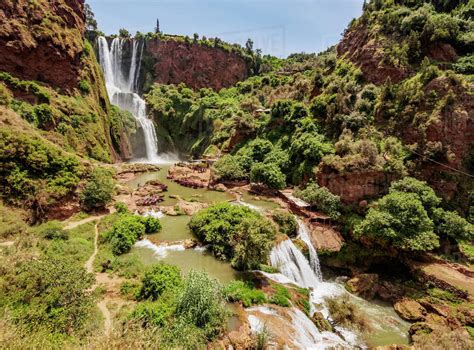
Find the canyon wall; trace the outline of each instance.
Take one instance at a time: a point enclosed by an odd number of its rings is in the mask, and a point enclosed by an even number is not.
[[[0,4],[0,71],[6,71],[21,79],[39,81],[61,90],[70,92],[77,86],[81,69],[81,56],[84,50],[83,35],[85,29],[84,0],[52,0],[46,1],[10,0],[2,0]]]

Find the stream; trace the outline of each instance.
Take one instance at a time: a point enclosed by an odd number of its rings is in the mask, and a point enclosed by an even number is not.
[[[363,338],[348,330],[338,329],[350,341],[344,342],[332,333],[320,332],[309,324],[309,319],[294,309],[289,309],[289,314],[293,320],[293,327],[300,332],[293,342],[303,348],[313,348],[312,344],[319,344],[317,348],[335,346],[335,342],[338,338],[341,345],[348,347],[358,346],[365,347],[394,344],[407,344],[409,324],[398,317],[390,304],[374,301],[370,302],[348,293],[338,279],[323,282],[316,251],[311,254],[311,261],[307,260],[300,251],[296,251],[290,239],[275,247],[270,257],[271,263],[280,268],[281,274],[266,274],[270,278],[282,283],[291,283],[313,288],[311,299],[313,303],[312,311],[320,311],[327,317],[327,310],[324,305],[324,298],[348,294],[350,298],[368,317],[373,327],[373,332],[365,334]],[[188,228],[189,216],[168,216],[161,213],[153,213],[159,216],[162,224],[162,232],[148,236],[145,240],[138,242],[132,251],[136,253],[146,265],[161,261],[178,266],[185,274],[192,269],[204,271],[224,284],[236,279],[244,278],[242,274],[232,268],[229,263],[218,260],[204,248],[186,249],[180,245],[170,243],[194,237]],[[173,205],[177,203],[176,195],[188,201],[198,201],[210,204],[234,200],[233,196],[226,192],[219,192],[206,189],[194,189],[181,186],[166,178],[170,164],[164,164],[160,171],[140,174],[125,184],[132,188],[136,188],[150,180],[158,180],[168,186],[163,206]],[[237,204],[250,206],[262,212],[278,208],[277,203],[256,197],[245,192]],[[257,315],[268,317],[274,312],[263,307],[249,308],[249,318],[258,329],[260,320]],[[300,221],[299,237],[309,245],[308,233]],[[158,240],[162,242],[170,242],[169,246],[157,246],[151,242]],[[232,317],[229,327],[234,328],[238,322]],[[285,260],[289,265],[285,267]]]

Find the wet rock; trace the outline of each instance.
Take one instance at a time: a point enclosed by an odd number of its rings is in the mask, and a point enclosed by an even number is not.
[[[394,304],[394,308],[398,315],[405,320],[413,322],[420,321],[425,319],[426,311],[424,307],[417,302],[413,300],[408,299],[404,299]]]
[[[215,191],[224,192],[228,189],[227,188],[224,184],[217,184],[218,185],[214,186],[213,190],[214,188]]]
[[[393,303],[396,301],[401,299],[405,293],[402,287],[396,284],[391,283],[386,281],[382,281],[384,282],[379,283],[377,287],[377,295],[381,300]]]
[[[377,289],[377,284],[380,277],[376,274],[360,274],[349,280],[346,285],[349,290],[353,293],[362,297],[366,299],[373,299],[376,293]]]
[[[316,326],[320,331],[327,331],[332,332],[333,330],[333,328],[330,323],[323,315],[321,312],[315,312],[311,319]]]

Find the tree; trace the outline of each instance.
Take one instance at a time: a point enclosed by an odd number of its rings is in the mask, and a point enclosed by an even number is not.
[[[294,195],[299,198],[305,201],[316,208],[316,209],[326,213],[334,220],[338,219],[340,215],[340,210],[341,204],[340,197],[331,193],[328,189],[324,187],[320,187],[317,183],[312,182],[307,185],[305,189],[295,191]]]
[[[285,188],[286,184],[286,176],[283,174],[278,166],[272,163],[257,163],[252,166],[250,174],[250,178],[251,182],[264,184],[272,189],[280,190]]]
[[[237,180],[241,180],[247,178],[241,166],[237,157],[230,155],[225,155],[218,160],[214,163],[213,168],[218,179],[226,181]]]
[[[97,31],[98,27],[96,19],[91,7],[89,4],[85,4],[84,10],[85,12],[86,22],[86,26],[87,30],[92,31]]]
[[[425,182],[416,179],[411,177],[406,177],[402,179],[392,183],[389,192],[392,193],[397,192],[412,193],[416,195],[419,199],[429,214],[436,207],[441,203],[441,199],[437,196],[433,189]]]
[[[158,17],[156,21],[155,33],[158,34],[161,32],[160,29],[160,23]]]
[[[162,263],[159,263],[152,266],[145,274],[142,280],[142,284],[139,293],[139,298],[143,300],[157,300],[160,296],[166,292],[172,291],[181,286],[182,282],[181,272],[177,266],[170,265]]]
[[[292,237],[296,236],[297,232],[298,226],[297,220],[296,220],[294,215],[286,211],[282,210],[276,210],[272,215],[272,219],[278,224],[280,232],[287,235],[287,236]]]
[[[106,235],[112,246],[112,252],[116,255],[120,255],[129,252],[138,239],[140,239],[144,235],[146,231],[146,227],[142,222],[142,218],[138,216],[134,215],[124,215],[117,221],[113,225],[112,229],[107,232]]]
[[[81,333],[94,310],[94,297],[90,290],[94,281],[93,275],[86,272],[77,262],[64,259],[59,260],[49,258],[40,260],[35,259],[22,263],[14,273],[2,276],[3,282],[0,288],[2,299],[8,300],[15,307],[14,320],[30,331],[46,330],[50,334],[63,334],[72,335]]]
[[[113,197],[115,189],[115,180],[114,182],[112,171],[108,169],[100,167],[96,167],[93,171],[80,196],[82,205],[86,210],[101,209],[106,207]]]
[[[121,28],[119,31],[119,37],[122,38],[123,38],[127,39],[131,37],[131,35],[127,29]]]
[[[453,211],[447,211],[440,208],[436,208],[433,212],[433,219],[435,226],[435,232],[441,237],[448,237],[453,239],[457,241],[464,241],[462,240],[470,241],[474,239],[474,225],[470,223],[466,220]]]
[[[249,37],[248,40],[247,40],[245,45],[248,52],[251,53],[253,51],[253,47],[254,43]]]
[[[179,295],[177,302],[176,315],[186,321],[186,323],[192,324],[204,330],[206,337],[210,340],[219,334],[225,327],[227,314],[226,309],[224,296],[222,288],[218,281],[210,278],[206,273],[191,270],[186,279],[182,291]]]
[[[198,33],[194,33],[193,36],[193,43],[197,44],[195,43],[197,43],[199,39],[199,35]]]
[[[219,258],[225,260],[230,260],[233,266],[239,269],[245,269],[255,267],[259,264],[266,263],[268,252],[275,235],[275,229],[272,223],[257,212],[246,207],[234,205],[227,203],[220,203],[200,211],[194,215],[189,224],[191,231],[204,243],[210,245],[210,250]]]
[[[398,249],[409,251],[428,251],[438,247],[439,243],[438,237],[433,231],[433,223],[418,196],[412,193],[396,192],[392,192],[375,203],[374,207],[370,208],[364,220],[355,226],[354,233],[356,237],[361,238],[363,237],[368,238],[384,246],[391,246]]]

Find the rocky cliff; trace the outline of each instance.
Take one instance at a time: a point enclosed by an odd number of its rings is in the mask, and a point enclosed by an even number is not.
[[[84,15],[84,0],[51,0],[47,1],[9,0],[0,1],[0,71],[6,71],[24,80],[33,80],[43,82],[61,90],[70,92],[77,86],[81,69],[81,56],[83,51]]]
[[[147,42],[147,52],[152,61],[153,68],[152,74],[155,82],[163,84],[175,84],[184,83],[193,89],[206,88],[217,90],[234,85],[236,83],[245,79],[249,76],[249,70],[248,65],[244,58],[235,53],[226,51],[225,49],[205,46],[200,44],[188,43],[176,40],[168,40],[154,39]]]

